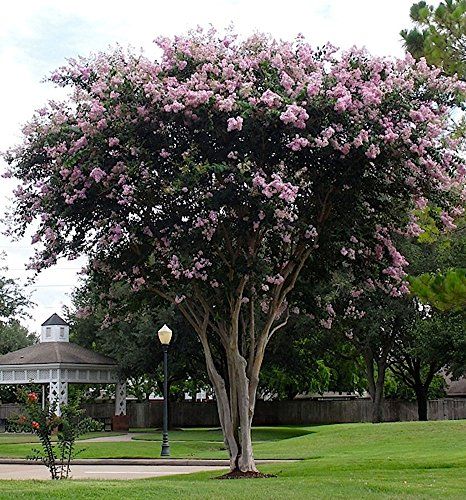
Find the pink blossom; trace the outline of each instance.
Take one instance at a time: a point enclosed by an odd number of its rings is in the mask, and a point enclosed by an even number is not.
[[[454,219],[447,213],[448,212],[442,211],[440,218],[445,228],[449,230],[456,229],[457,225],[453,223]]]
[[[377,146],[373,144],[371,144],[365,154],[368,158],[373,159],[375,159],[380,153],[380,148]]]
[[[293,140],[288,143],[287,146],[288,147],[294,151],[298,151],[308,146],[309,146],[310,143],[308,139],[302,137],[296,136]]]
[[[228,119],[227,122],[227,130],[228,132],[236,130],[241,131],[243,126],[243,118],[240,116],[238,116],[234,118],[233,117]]]
[[[322,326],[327,329],[331,329],[332,328],[333,318],[329,317],[330,318],[324,319],[326,320],[322,319],[320,321],[321,326]]]
[[[133,281],[132,289],[135,291],[139,291],[142,286],[146,283],[145,279],[143,277],[139,277]]]
[[[309,116],[304,108],[294,104],[292,105],[287,105],[286,110],[280,114],[280,119],[286,124],[291,124],[298,128],[304,129],[306,126],[306,122]]]
[[[98,167],[96,167],[90,172],[89,176],[95,180],[95,182],[99,183],[106,175],[104,171]]]
[[[82,137],[73,143],[75,144],[69,149],[70,154],[72,154],[76,152],[86,146],[88,142],[86,137],[84,136]]]
[[[279,106],[281,102],[281,97],[277,94],[269,89],[267,89],[262,95],[260,99],[260,100],[270,108]]]
[[[306,231],[304,235],[305,238],[307,239],[311,238],[313,239],[317,238],[318,234],[317,229],[313,226],[311,225]]]
[[[92,313],[92,308],[89,306],[85,306],[76,310],[76,317],[81,319],[88,318]]]
[[[425,232],[416,222],[412,221],[407,225],[406,232],[406,234],[411,237],[416,237]]]
[[[284,282],[284,277],[279,274],[278,274],[274,276],[269,276],[266,278],[267,282],[271,284],[280,285]]]
[[[121,226],[118,224],[109,229],[110,236],[110,240],[115,243],[119,241],[122,237],[123,234]]]
[[[348,94],[338,98],[334,107],[335,111],[340,112],[347,110],[350,106],[352,102],[352,99],[350,94],[348,92]]]

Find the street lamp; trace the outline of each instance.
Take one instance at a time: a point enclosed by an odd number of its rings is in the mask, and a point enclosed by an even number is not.
[[[168,348],[172,335],[172,331],[165,323],[162,328],[158,332],[158,336],[162,346],[163,351],[164,363],[164,393],[163,416],[163,427],[161,456],[170,456],[170,450],[168,438],[168,367]]]

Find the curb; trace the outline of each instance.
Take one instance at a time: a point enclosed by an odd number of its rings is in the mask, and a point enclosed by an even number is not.
[[[228,467],[230,466],[229,460],[188,459],[169,459],[77,459],[71,461],[71,465],[123,465],[146,466],[213,466],[217,467],[221,466]],[[0,465],[38,465],[43,466],[42,462],[25,459],[14,459],[0,458]],[[256,460],[257,465],[272,463],[295,462],[298,460],[289,460],[261,459],[263,460]]]

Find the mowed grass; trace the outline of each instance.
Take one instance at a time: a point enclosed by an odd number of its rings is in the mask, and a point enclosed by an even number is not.
[[[257,458],[300,458],[297,462],[262,465],[261,471],[277,474],[275,479],[218,481],[213,479],[219,472],[127,481],[76,481],[56,483],[42,481],[0,481],[0,498],[25,498],[44,499],[67,498],[79,499],[83,498],[180,499],[269,499],[398,498],[402,499],[419,498],[466,498],[466,421],[388,423],[384,424],[347,424],[305,427],[260,428],[256,430],[255,454]],[[224,451],[214,449],[221,446],[221,441],[205,439],[217,435],[215,431],[195,430],[172,432],[172,456],[181,456],[189,452],[193,456],[214,458],[225,455]],[[146,456],[159,456],[160,442],[135,440],[127,443],[85,443],[87,456],[131,456]],[[0,444],[0,456],[5,456],[4,448],[12,444]],[[16,447],[28,446],[16,443]]]
[[[161,433],[148,429],[138,430],[132,442],[95,442],[77,443],[77,447],[80,451],[79,458],[160,458],[161,440]],[[170,436],[171,456],[175,458],[229,458],[224,446],[221,430],[217,429],[196,428],[190,429],[171,431]],[[38,438],[34,435],[0,435],[0,458],[25,458],[30,454],[33,447],[37,448]],[[253,441],[258,444],[278,441],[308,434],[312,432],[309,428],[291,427],[261,427],[253,429]],[[86,439],[95,437],[117,435],[119,433],[94,433],[85,435],[80,439]]]

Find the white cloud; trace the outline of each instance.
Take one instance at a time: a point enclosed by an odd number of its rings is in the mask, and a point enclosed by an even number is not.
[[[409,25],[409,10],[412,0],[393,0],[389,3],[379,0],[187,0],[164,2],[141,0],[126,1],[92,0],[71,1],[55,0],[20,0],[3,3],[0,19],[0,66],[3,70],[0,85],[0,108],[2,112],[0,123],[0,151],[19,141],[21,124],[48,99],[59,95],[50,85],[39,82],[53,69],[65,62],[66,58],[106,49],[110,45],[118,44],[144,48],[148,55],[157,54],[152,40],[159,34],[172,35],[202,25],[212,24],[221,30],[233,23],[239,33],[246,35],[256,31],[270,32],[274,37],[290,39],[302,32],[315,47],[329,41],[335,45],[347,48],[353,45],[366,46],[373,54],[401,56],[402,50],[398,32]],[[38,305],[32,312],[33,318],[29,325],[34,330],[50,313],[59,312],[64,303],[69,303],[67,296],[76,280],[75,263],[60,263],[57,267],[44,272],[37,281],[38,287],[32,296]],[[21,270],[32,251],[28,239],[15,244],[0,236],[0,248],[7,251],[11,274],[19,278],[27,275]],[[14,184],[3,180],[0,184],[0,211],[3,211]],[[6,165],[0,164],[0,172]]]

